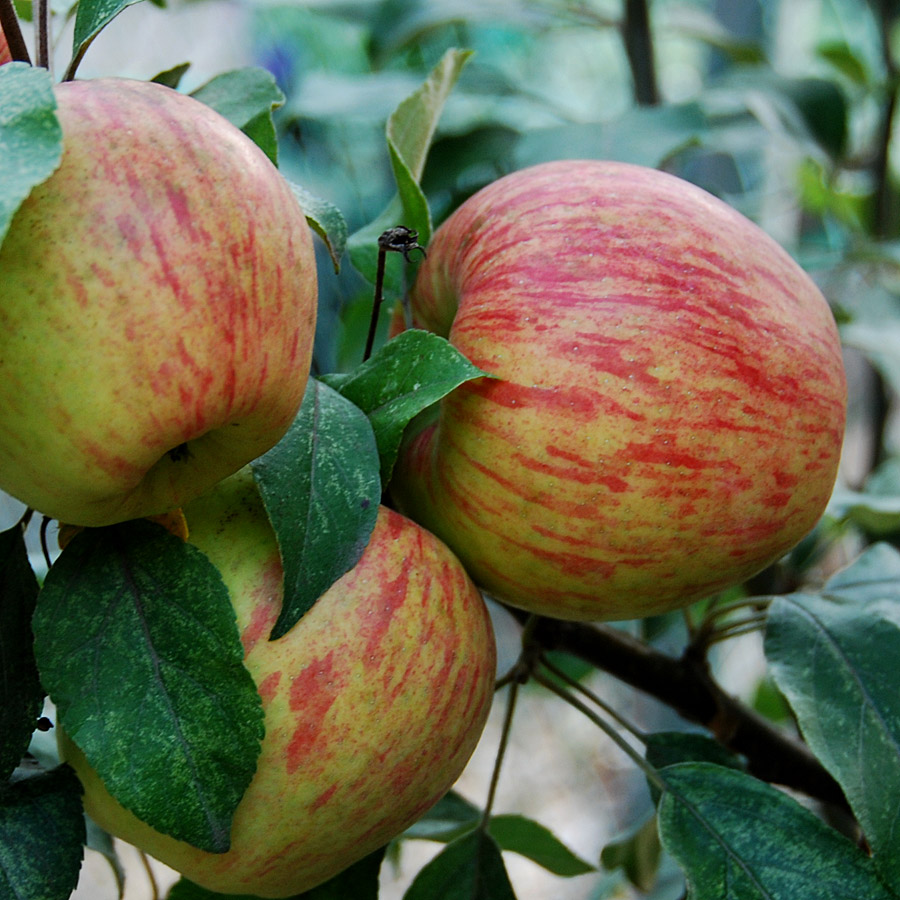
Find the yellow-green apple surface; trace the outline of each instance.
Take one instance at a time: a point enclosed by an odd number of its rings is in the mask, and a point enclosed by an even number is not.
[[[317,294],[314,252],[310,229],[289,185],[261,149],[210,107],[158,84],[110,78],[60,84],[54,87],[63,134],[63,162],[51,177],[35,188],[15,215],[0,251],[0,487],[43,514],[77,525],[100,525],[163,512],[181,505],[269,449],[285,433],[302,400],[310,364]]]
[[[85,808],[100,825],[213,891],[287,898],[313,887],[392,839],[431,806],[459,776],[478,740],[491,703],[496,671],[495,641],[485,604],[457,559],[441,542],[412,521],[384,507],[360,563],[331,587],[291,631],[276,641],[266,640],[281,608],[282,568],[276,542],[251,475],[244,469],[184,508],[191,539],[220,569],[231,594],[245,649],[245,664],[256,681],[264,706],[266,732],[256,773],[235,814],[229,852],[210,854],[158,833],[126,811],[111,797],[81,754],[64,735],[61,755],[75,767],[85,787]]]
[[[491,184],[462,204],[436,231],[412,292],[413,323],[444,336],[475,364],[496,377],[468,382],[444,399],[433,417],[409,434],[391,486],[397,506],[447,542],[482,588],[512,605],[557,618],[616,620],[663,612],[744,580],[784,554],[811,530],[825,507],[836,477],[845,420],[846,386],[838,335],[829,306],[810,278],[773,239],[726,204],[683,180],[648,168],[602,161],[559,161],[517,171]]]

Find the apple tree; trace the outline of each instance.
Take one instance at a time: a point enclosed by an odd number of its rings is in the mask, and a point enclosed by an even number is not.
[[[814,3],[675,8],[671,3],[458,5],[361,1],[320,7],[249,5],[255,63],[194,85],[179,61],[147,80],[79,77],[107,24],[129,21],[128,0],[84,0],[65,8],[0,1],[0,419],[0,482],[25,508],[0,536],[0,897],[63,900],[77,888],[86,846],[107,858],[122,897],[129,895],[115,837],[180,873],[152,895],[177,900],[251,897],[505,900],[529,896],[509,864],[522,856],[555,877],[560,897],[691,899],[900,897],[900,676],[900,455],[895,408],[900,376],[895,127],[894,6],[842,0],[817,17]],[[541,816],[500,810],[526,699],[579,715],[641,782],[624,833],[577,853]],[[479,741],[494,740],[483,794],[454,788]],[[740,691],[726,685],[724,648],[740,647],[763,662],[742,667]],[[812,37],[791,71],[781,42],[790,26]],[[583,42],[594,67],[574,91],[574,61]],[[540,183],[508,204],[503,188],[535,173]],[[86,128],[77,175],[67,180],[77,128]],[[645,717],[621,698],[651,697],[659,713]],[[432,850],[411,872],[404,861],[425,845]],[[615,316],[591,318],[613,296]],[[71,96],[110,96],[78,107]]]

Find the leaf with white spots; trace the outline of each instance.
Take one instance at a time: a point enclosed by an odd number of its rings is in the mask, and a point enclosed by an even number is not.
[[[405,428],[412,419],[465,382],[488,374],[472,364],[446,340],[432,333],[419,330],[407,330],[391,340],[351,374],[327,376],[323,379],[367,414],[374,430],[381,463],[382,484],[387,484],[396,461]]]
[[[275,447],[250,464],[277,538],[284,568],[284,598],[282,610],[270,636],[273,640],[287,633],[329,587],[359,561],[374,528],[382,491],[378,471],[378,455],[372,428],[364,413],[347,399],[316,379],[310,379],[301,408],[289,431]]]

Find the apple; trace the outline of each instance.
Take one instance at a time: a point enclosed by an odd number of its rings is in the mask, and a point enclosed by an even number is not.
[[[838,334],[829,306],[810,278],[768,235],[729,206],[680,178],[635,165],[583,160],[545,163],[504,176],[464,202],[436,231],[411,293],[413,324],[444,336],[475,364],[495,376],[466,383],[443,400],[434,414],[410,429],[390,488],[398,507],[448,543],[483,589],[510,605],[547,616],[575,620],[621,620],[659,614],[741,582],[783,555],[812,529],[827,503],[835,480],[845,423],[846,385]]]
[[[118,805],[68,737],[62,735],[61,753],[82,779],[87,813],[100,825],[212,891],[287,898],[310,889],[391,840],[436,802],[458,777],[478,741],[491,703],[496,672],[496,650],[486,604],[451,551],[425,530],[387,507],[380,508],[375,529],[359,563],[328,590],[290,632],[274,642],[267,639],[281,606],[282,568],[276,541],[251,475],[245,468],[184,508],[191,541],[218,566],[230,591],[245,650],[245,664],[258,685],[265,712],[265,736],[256,774],[234,814],[231,849],[222,855],[205,852],[157,832]]]
[[[0,487],[45,515],[76,525],[97,526],[175,509],[272,447],[288,429],[302,399],[310,365],[317,297],[315,259],[310,227],[286,180],[251,140],[206,105],[158,84],[111,78],[55,85],[64,144],[62,163],[49,179],[35,188],[15,215],[0,251]]]
[[[12,61],[12,57],[5,34],[0,27],[0,65],[7,63]]]

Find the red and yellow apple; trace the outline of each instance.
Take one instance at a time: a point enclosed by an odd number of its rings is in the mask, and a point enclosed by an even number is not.
[[[256,773],[235,814],[229,852],[210,854],[158,833],[114,801],[78,749],[63,735],[61,751],[83,780],[86,810],[103,828],[137,846],[210,890],[288,898],[313,887],[394,838],[440,798],[461,772],[477,742],[491,704],[496,670],[495,644],[486,605],[456,558],[442,543],[412,521],[386,508],[380,509],[375,529],[360,562],[328,590],[290,632],[274,642],[267,639],[281,606],[282,568],[276,541],[251,475],[245,468],[184,508],[192,542],[218,566],[230,591],[245,649],[245,664],[257,683],[264,707],[266,732]]]
[[[77,525],[97,526],[175,509],[269,449],[284,434],[300,406],[310,366],[317,297],[314,250],[309,225],[287,182],[256,144],[209,107],[161,85],[119,78],[57,84],[55,90],[64,143],[62,163],[49,179],[35,188],[15,215],[0,251],[0,488],[46,515]]]
[[[7,63],[12,61],[12,56],[8,44],[8,42],[2,28],[0,28],[0,65]]]
[[[785,553],[811,530],[825,507],[836,477],[845,420],[846,386],[838,335],[828,304],[806,273],[762,229],[698,187],[653,169],[602,161],[560,161],[520,170],[491,184],[460,206],[436,231],[410,298],[414,324],[444,336],[475,364],[496,377],[466,383],[443,400],[433,417],[409,433],[390,488],[399,508],[447,542],[482,588],[515,607],[562,619],[617,620],[663,612],[745,580]]]

